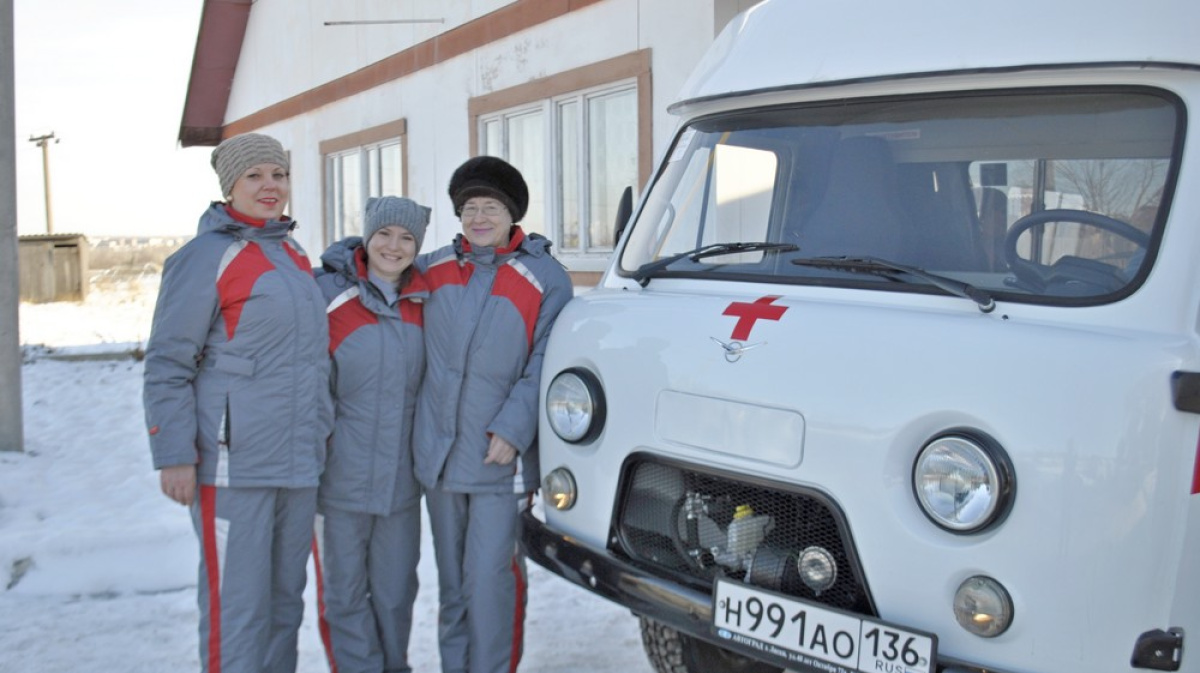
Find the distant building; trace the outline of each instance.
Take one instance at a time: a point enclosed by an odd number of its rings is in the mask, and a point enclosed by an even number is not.
[[[226,0],[204,4],[179,138],[184,146],[217,144],[224,137],[254,130],[276,136],[290,153],[294,180],[289,213],[299,221],[297,237],[314,258],[332,240],[360,232],[362,203],[369,195],[404,194],[434,209],[427,248],[447,243],[460,229],[445,191],[452,170],[471,155],[488,154],[504,157],[523,171],[531,190],[531,206],[522,226],[547,235],[579,284],[594,282],[611,254],[618,199],[626,185],[639,192],[647,180],[656,154],[665,150],[675,126],[666,109],[713,38],[736,13],[756,3],[750,0],[417,0],[401,3],[331,3],[315,0],[294,0],[284,3]]]

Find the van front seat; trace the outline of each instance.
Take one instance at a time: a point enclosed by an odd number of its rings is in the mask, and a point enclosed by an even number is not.
[[[839,255],[860,256],[876,256],[903,263],[901,255],[906,232],[912,231],[910,220],[901,206],[896,169],[887,140],[875,137],[859,136],[842,139],[833,150],[825,193],[799,233],[798,242],[803,256],[810,257]]]

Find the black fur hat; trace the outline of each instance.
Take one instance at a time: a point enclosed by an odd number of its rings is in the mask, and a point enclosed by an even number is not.
[[[478,156],[468,160],[458,167],[453,174],[449,183],[448,192],[453,203],[456,216],[460,215],[463,204],[472,197],[490,197],[498,200],[506,206],[515,224],[525,216],[529,197],[526,183],[521,174],[516,168],[500,158],[489,156]]]

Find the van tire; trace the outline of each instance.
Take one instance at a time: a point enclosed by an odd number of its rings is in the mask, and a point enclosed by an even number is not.
[[[670,627],[645,617],[639,617],[642,640],[646,655],[657,673],[782,673],[783,669],[726,650],[702,640],[691,638]]]

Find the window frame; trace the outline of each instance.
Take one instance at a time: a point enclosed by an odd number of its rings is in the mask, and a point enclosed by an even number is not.
[[[321,141],[319,145],[322,175],[322,231],[323,245],[327,246],[345,236],[344,223],[339,221],[339,205],[342,198],[337,185],[338,174],[336,170],[331,170],[332,162],[340,158],[357,155],[359,159],[360,179],[360,199],[363,204],[372,194],[369,151],[399,144],[400,157],[398,195],[408,195],[408,160],[407,121],[403,118],[397,120],[341,136]]]
[[[544,114],[543,129],[547,188],[543,204],[548,221],[544,225],[549,237],[557,241],[561,234],[561,223],[557,215],[560,205],[556,187],[563,173],[558,163],[557,138],[559,132],[560,104],[574,100],[585,106],[590,98],[625,91],[634,91],[637,123],[637,184],[633,186],[636,192],[648,181],[652,168],[652,95],[650,71],[650,49],[638,51],[473,98],[468,101],[469,144],[475,154],[495,153],[497,145],[485,146],[488,136],[484,129],[488,123],[533,112]],[[613,252],[612,247],[596,248],[582,245],[588,238],[588,223],[580,221],[581,248],[556,252],[571,270],[598,277]],[[588,174],[581,170],[577,178],[579,194],[586,206]],[[587,126],[580,126],[579,131],[581,143],[581,166],[586,165]],[[503,156],[508,154],[508,146],[500,146]],[[581,119],[586,119],[587,110],[581,107]]]

